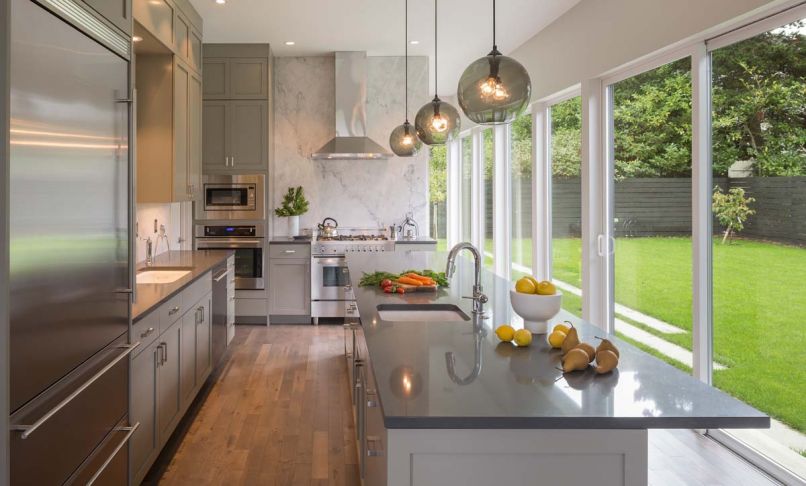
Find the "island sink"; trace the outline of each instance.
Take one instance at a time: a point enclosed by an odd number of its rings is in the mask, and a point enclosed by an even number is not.
[[[164,269],[158,270],[149,270],[141,272],[136,275],[136,282],[139,284],[166,284],[174,282],[185,276],[191,274],[190,270]]]
[[[399,322],[420,322],[433,321],[454,322],[469,321],[470,317],[457,306],[452,304],[382,304],[377,306],[378,314],[381,320]]]

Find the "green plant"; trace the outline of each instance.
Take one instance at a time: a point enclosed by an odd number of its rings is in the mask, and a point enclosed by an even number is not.
[[[298,216],[307,212],[309,208],[309,203],[304,195],[303,186],[299,186],[297,187],[289,187],[287,193],[283,196],[283,200],[281,206],[275,209],[275,214],[280,217]]]
[[[715,215],[719,221],[725,228],[724,235],[722,241],[723,244],[728,241],[732,234],[738,233],[744,229],[744,224],[751,215],[755,214],[755,211],[748,206],[755,201],[755,198],[746,196],[743,188],[736,187],[730,189],[727,193],[723,193],[720,187],[716,186],[714,189],[712,207]]]

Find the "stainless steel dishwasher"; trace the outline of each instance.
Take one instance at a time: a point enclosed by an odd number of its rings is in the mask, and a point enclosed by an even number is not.
[[[212,310],[212,351],[213,367],[217,366],[220,362],[227,347],[227,306],[229,298],[228,293],[227,276],[229,272],[226,261],[213,269]]]

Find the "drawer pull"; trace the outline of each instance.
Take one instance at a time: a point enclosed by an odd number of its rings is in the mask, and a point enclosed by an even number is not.
[[[168,313],[168,315],[173,315],[177,313],[180,309],[178,306],[174,306]]]
[[[384,456],[384,451],[382,447],[382,442],[380,437],[376,436],[366,436],[367,448],[367,457],[380,457]],[[372,443],[377,445],[377,448],[371,448],[368,446]]]
[[[124,437],[92,477],[86,482],[87,486],[91,486],[100,476],[106,468],[112,461],[118,453],[126,444],[140,425],[139,421],[130,427],[118,427],[114,430],[121,431],[125,431],[127,432]]]
[[[289,254],[295,254],[296,252],[296,250],[292,250],[286,249],[288,250],[284,250],[284,253]]]
[[[378,401],[374,400],[368,400],[367,403],[367,407],[370,408],[377,408],[379,405]]]
[[[141,343],[137,343],[119,346],[119,348],[125,350],[109,363],[91,377],[78,388],[30,425],[12,425],[10,429],[22,431],[20,435],[21,439],[26,439],[36,430],[79,395],[119,362],[133,351]]]
[[[154,332],[156,328],[150,327],[147,330],[142,333],[141,334],[141,338],[144,338],[148,336]]]

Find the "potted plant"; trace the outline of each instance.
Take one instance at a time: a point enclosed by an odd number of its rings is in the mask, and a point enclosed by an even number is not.
[[[309,208],[309,203],[304,195],[304,191],[302,186],[297,187],[289,187],[287,193],[283,196],[283,200],[281,206],[275,209],[275,214],[279,217],[288,217],[289,236],[299,236],[299,216],[307,212]]]

